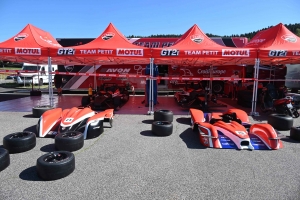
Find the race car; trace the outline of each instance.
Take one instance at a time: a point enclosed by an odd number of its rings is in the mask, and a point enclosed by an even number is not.
[[[224,113],[204,113],[200,110],[194,109],[190,109],[192,128],[193,130],[197,130],[199,133],[200,143],[206,147],[216,148],[233,149],[263,150],[276,150],[284,147],[283,146],[281,141],[273,127],[269,124],[265,123],[251,124],[249,120],[248,115],[243,110],[237,109],[230,109]]]
[[[125,85],[105,83],[104,85],[100,86],[98,91],[94,94],[91,96],[86,96],[82,97],[82,101],[81,102],[82,106],[89,106],[94,110],[102,110],[106,109],[111,108],[115,109],[116,111],[120,109],[129,99],[129,96],[128,87]]]
[[[37,129],[37,136],[39,137],[54,136],[59,133],[62,133],[70,131],[77,131],[83,133],[85,139],[89,139],[97,137],[104,131],[103,122],[108,122],[112,128],[113,118],[113,109],[108,109],[102,112],[96,112],[89,107],[74,107],[70,109],[55,108],[47,111],[43,113],[38,122],[36,127]]]

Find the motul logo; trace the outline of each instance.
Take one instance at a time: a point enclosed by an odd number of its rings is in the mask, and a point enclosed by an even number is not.
[[[225,56],[243,57],[249,57],[249,49],[240,49],[234,50],[222,49],[222,56],[227,57]]]
[[[39,48],[20,48],[16,47],[15,50],[15,54],[22,55],[41,55],[41,49]]]
[[[117,49],[117,56],[143,56],[143,50],[141,49]]]
[[[131,68],[110,68],[105,71],[108,73],[129,73],[130,69]]]

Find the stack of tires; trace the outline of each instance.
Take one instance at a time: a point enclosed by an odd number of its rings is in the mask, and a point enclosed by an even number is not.
[[[51,152],[41,156],[37,160],[36,165],[37,173],[40,178],[44,180],[54,180],[63,178],[67,176],[72,173],[75,169],[75,155],[69,151],[74,151],[80,149],[83,145],[83,133],[71,132],[72,133],[67,132],[66,134],[58,134],[55,140],[55,146],[58,151]],[[0,148],[0,172],[6,168],[10,165],[10,158],[9,154],[21,153],[28,151],[32,149],[36,146],[36,134],[32,132],[27,131],[13,133],[8,135],[3,138],[3,147],[5,148]]]
[[[157,136],[168,136],[172,134],[173,130],[173,123],[172,125],[173,119],[173,112],[169,110],[164,110],[160,109],[162,110],[156,110],[154,113],[154,121],[152,124],[152,133]]]
[[[10,155],[8,154],[13,154],[20,153],[28,151],[32,149],[36,146],[36,137],[35,133],[27,131],[22,131],[24,132],[18,132],[7,135],[3,138],[3,147],[5,148],[0,148],[0,171],[4,170],[6,168],[10,165]]]
[[[58,151],[48,153],[38,158],[36,166],[37,170],[38,176],[44,180],[55,180],[63,178],[67,176],[72,173],[75,169],[75,157],[72,152],[78,150],[82,148],[84,144],[84,137],[83,133],[76,131],[70,131],[63,133],[58,133],[55,137],[55,149]]]

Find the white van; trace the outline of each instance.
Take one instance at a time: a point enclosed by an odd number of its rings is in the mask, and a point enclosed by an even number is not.
[[[49,82],[49,79],[48,74],[49,76],[48,69],[48,65],[40,65],[28,63],[23,63],[22,70],[33,71],[39,71],[38,73],[36,72],[24,72],[18,73],[18,75],[15,80],[19,85],[32,84],[37,84],[41,85],[50,83]],[[57,65],[51,65],[51,71],[54,72],[58,69]],[[53,83],[54,74],[52,74],[52,81]]]

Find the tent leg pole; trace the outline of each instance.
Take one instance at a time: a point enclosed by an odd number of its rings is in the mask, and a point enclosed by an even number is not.
[[[53,102],[53,91],[52,80],[52,76],[51,61],[51,57],[48,57],[48,78],[49,82],[48,80],[49,94],[49,101],[50,107],[53,107],[54,103]]]
[[[257,59],[255,61],[254,80],[255,78],[253,88],[252,107],[252,111],[250,113],[251,116],[259,116],[259,113],[257,112],[256,111],[257,96],[258,82],[259,67],[260,61],[261,60]]]
[[[153,96],[152,90],[153,92],[153,83],[152,79],[153,73],[152,74],[153,67],[152,65],[153,61],[151,57],[150,60],[150,70],[149,85],[149,92],[148,97],[149,95],[148,100],[149,108],[148,113],[149,115],[153,114],[153,107],[152,109],[153,105],[152,105],[153,103],[153,98],[152,94]]]

